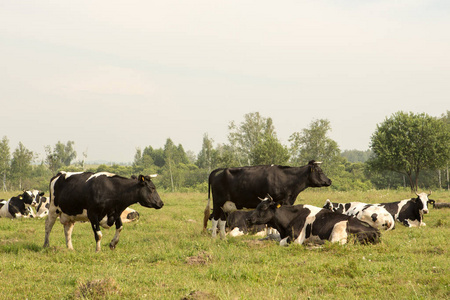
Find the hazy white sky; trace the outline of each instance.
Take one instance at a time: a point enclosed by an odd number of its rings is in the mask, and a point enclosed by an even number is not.
[[[116,0],[40,1],[0,0],[0,138],[7,135],[12,153],[20,141],[29,149],[44,157],[44,146],[74,140],[79,159],[87,149],[88,159],[121,162],[132,161],[137,147],[163,147],[168,137],[187,150],[200,151],[205,132],[217,143],[227,143],[228,126],[231,121],[242,122],[245,114],[258,111],[263,117],[272,117],[280,141],[287,146],[291,134],[309,126],[314,119],[329,119],[332,129],[330,136],[342,149],[368,150],[371,135],[385,118],[400,110],[439,116],[450,109],[450,0],[396,0],[226,1],[199,0],[183,1]]]

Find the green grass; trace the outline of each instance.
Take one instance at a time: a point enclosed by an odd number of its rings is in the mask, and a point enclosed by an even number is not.
[[[142,215],[138,222],[125,224],[119,243],[115,251],[110,251],[108,245],[114,234],[114,230],[103,230],[102,251],[95,254],[95,241],[89,223],[76,223],[73,234],[74,252],[66,249],[62,225],[57,220],[50,237],[50,248],[42,248],[44,237],[44,219],[0,219],[0,299],[183,299],[266,299],[357,299],[450,299],[450,264],[449,255],[450,221],[448,209],[435,210],[431,208],[429,214],[425,216],[426,228],[407,228],[398,223],[395,230],[383,234],[381,243],[368,246],[354,244],[342,245],[326,243],[322,248],[311,248],[300,245],[281,247],[270,241],[262,241],[250,236],[212,240],[209,235],[201,233],[203,210],[206,204],[206,195],[194,193],[184,194],[161,194],[165,205],[162,210],[147,209],[138,205],[133,206]],[[305,203],[322,206],[327,198],[337,202],[360,201],[375,203],[400,200],[411,197],[411,193],[392,191],[349,192],[335,192],[325,189],[310,189],[300,194],[297,203]],[[450,202],[450,192],[434,192],[432,199]]]

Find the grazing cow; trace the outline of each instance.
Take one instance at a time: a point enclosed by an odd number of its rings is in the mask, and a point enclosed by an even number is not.
[[[429,201],[428,196],[432,195],[430,190],[430,194],[424,193],[418,194],[416,191],[417,198],[406,199],[401,201],[394,202],[388,203],[381,203],[377,205],[385,208],[394,218],[396,220],[402,223],[408,227],[414,227],[427,226],[423,221],[423,215],[428,213],[428,209],[427,205]]]
[[[0,209],[0,217],[13,219],[16,218],[21,218],[29,216],[30,213],[28,207],[34,203],[35,199],[30,191],[25,191],[24,193],[17,196],[13,197],[6,201],[1,202],[5,204],[3,204]]]
[[[395,222],[392,215],[384,208],[373,204],[368,204],[359,202],[341,203],[332,203],[328,198],[323,208],[327,209],[350,216],[353,216],[367,223],[373,227],[380,229],[389,230],[394,229],[395,225]]]
[[[123,227],[121,216],[122,212],[130,205],[137,203],[145,207],[158,209],[162,208],[163,204],[150,177],[141,175],[136,179],[125,178],[114,174],[104,172],[96,173],[87,172],[73,173],[60,172],[50,180],[50,206],[45,225],[45,236],[44,247],[49,247],[49,235],[58,216],[60,217],[60,221],[64,226],[67,247],[73,251],[71,236],[75,221],[90,221],[95,236],[97,252],[101,250],[100,244],[102,237],[100,226],[108,228],[115,224],[116,232],[109,246],[112,251],[119,241],[119,236]]]
[[[212,191],[213,201],[212,236],[216,237],[217,226],[219,225],[221,238],[225,238],[226,213],[237,209],[248,208],[256,208],[260,202],[259,197],[264,197],[269,193],[277,203],[293,205],[299,193],[309,187],[316,187],[331,186],[331,181],[322,171],[319,165],[320,163],[312,160],[306,166],[300,167],[293,167],[273,165],[269,166],[257,166],[234,168],[223,168],[212,171],[209,177],[208,188],[208,203],[204,212],[204,224],[203,229],[205,232],[210,213],[210,196]]]
[[[274,201],[268,195],[257,207],[250,216],[248,220],[251,224],[266,224],[278,230],[280,234],[281,240],[280,245],[286,245],[292,242],[302,244],[306,241],[322,240],[326,240],[343,244],[347,243],[349,236],[355,236],[357,241],[361,243],[375,243],[379,241],[380,234],[379,230],[353,217],[338,213],[325,209],[309,205],[282,205]]]
[[[228,234],[233,237],[245,235],[247,234],[264,235],[266,234],[266,225],[262,224],[263,225],[252,225],[248,224],[247,220],[253,211],[235,211],[228,214],[227,219],[227,226],[229,230],[230,230]]]

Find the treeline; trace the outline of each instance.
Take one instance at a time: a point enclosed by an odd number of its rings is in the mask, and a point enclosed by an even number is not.
[[[257,113],[246,114],[240,125],[232,121],[229,125],[228,143],[214,145],[214,140],[205,134],[203,138],[201,151],[197,154],[185,150],[181,144],[176,144],[168,137],[163,148],[154,148],[150,146],[136,150],[132,165],[107,165],[89,166],[85,164],[86,154],[82,153],[84,159],[74,162],[77,156],[73,141],[59,142],[53,147],[45,146],[46,158],[38,164],[34,164],[34,155],[21,142],[11,155],[7,137],[3,137],[0,146],[0,173],[4,190],[37,188],[44,191],[48,190],[49,179],[60,170],[73,171],[110,172],[127,177],[139,174],[159,174],[154,180],[159,190],[183,192],[195,191],[206,192],[208,175],[214,169],[224,167],[233,167],[250,165],[273,164],[301,166],[313,159],[322,162],[322,169],[333,181],[331,188],[337,190],[356,190],[409,188],[413,190],[422,189],[449,189],[450,133],[450,111],[438,118],[432,117],[425,114],[418,114],[399,112],[386,119],[371,136],[371,147],[367,151],[351,150],[341,151],[337,143],[328,136],[331,127],[328,119],[313,120],[308,127],[291,135],[289,139],[290,146],[282,145],[279,141],[271,118],[266,118]]]

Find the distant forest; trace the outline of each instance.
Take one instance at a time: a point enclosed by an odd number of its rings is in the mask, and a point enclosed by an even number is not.
[[[210,172],[216,168],[274,164],[294,166],[306,165],[309,160],[321,161],[323,172],[334,181],[330,189],[343,191],[352,190],[389,189],[433,190],[440,189],[449,189],[450,133],[450,111],[437,118],[422,114],[398,112],[387,118],[378,127],[371,137],[370,149],[365,151],[355,150],[340,150],[338,144],[327,135],[331,130],[330,122],[325,119],[313,120],[308,127],[291,135],[289,139],[289,145],[282,145],[279,141],[271,118],[262,117],[258,112],[246,114],[240,125],[232,121],[229,125],[228,143],[214,145],[214,140],[204,133],[201,151],[196,154],[190,151],[186,152],[181,144],[177,144],[168,137],[163,148],[154,148],[150,145],[142,149],[137,148],[131,165],[108,164],[92,165],[85,164],[86,154],[81,155],[82,159],[76,160],[75,141],[59,142],[53,146],[45,146],[46,158],[38,163],[34,160],[35,155],[20,142],[16,149],[11,152],[8,137],[4,136],[0,143],[0,173],[3,190],[37,189],[47,191],[50,178],[60,170],[69,171],[109,172],[127,177],[140,174],[158,174],[154,181],[159,191],[174,192],[207,192],[207,179]]]

